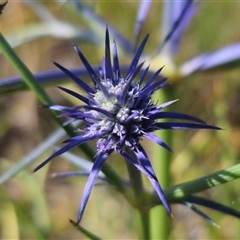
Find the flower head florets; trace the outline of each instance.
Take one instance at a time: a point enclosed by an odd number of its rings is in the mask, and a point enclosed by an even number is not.
[[[82,101],[85,105],[75,106],[71,108],[57,105],[47,106],[48,108],[62,112],[61,116],[71,118],[74,120],[84,120],[86,124],[79,136],[73,137],[64,141],[66,145],[56,152],[36,168],[35,172],[55,157],[69,150],[90,140],[98,139],[96,144],[97,154],[84,191],[77,221],[79,224],[95,181],[103,163],[113,151],[117,152],[141,171],[148,177],[166,209],[170,213],[171,211],[148,157],[141,144],[142,137],[149,139],[169,151],[171,149],[159,138],[153,134],[154,131],[165,129],[176,129],[205,128],[218,129],[215,127],[207,125],[201,120],[195,117],[184,114],[173,112],[162,112],[162,109],[176,101],[171,101],[158,105],[153,102],[151,98],[153,93],[159,89],[167,85],[166,78],[156,79],[161,71],[162,67],[156,72],[143,84],[143,82],[150,68],[148,67],[142,71],[143,63],[138,64],[140,58],[148,38],[148,34],[143,40],[136,52],[125,77],[122,77],[119,65],[117,50],[115,41],[113,45],[113,65],[111,60],[110,53],[109,34],[106,29],[105,56],[102,65],[99,69],[99,77],[95,72],[80,50],[74,44],[74,48],[88,72],[93,82],[94,88],[90,87],[82,80],[67,69],[57,63],[54,64],[76,82],[86,93],[87,97],[62,87],[58,87],[62,90]],[[176,119],[185,120],[185,122],[159,122],[160,119]],[[141,70],[141,73],[137,79],[136,76]]]

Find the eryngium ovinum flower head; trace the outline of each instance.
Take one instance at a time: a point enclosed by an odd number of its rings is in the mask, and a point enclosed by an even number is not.
[[[66,145],[57,151],[36,168],[35,171],[41,168],[51,160],[57,156],[69,150],[90,140],[98,139],[96,144],[97,154],[84,191],[78,215],[77,222],[79,223],[81,219],[88,200],[98,174],[102,165],[112,152],[117,152],[148,177],[163,204],[170,214],[171,210],[152,167],[149,159],[141,144],[141,137],[149,139],[169,151],[171,149],[159,138],[152,133],[155,131],[169,129],[197,129],[204,128],[217,129],[216,127],[207,125],[201,120],[195,117],[184,114],[173,112],[163,112],[162,109],[176,101],[171,101],[158,105],[151,100],[152,96],[155,91],[167,85],[166,78],[156,79],[161,71],[161,68],[157,71],[143,84],[143,82],[148,72],[149,67],[143,69],[138,79],[136,76],[142,68],[144,62],[138,64],[140,58],[148,38],[147,34],[138,48],[134,57],[125,76],[121,74],[118,58],[116,43],[113,41],[113,63],[111,59],[109,36],[108,30],[106,30],[105,49],[105,56],[103,60],[102,65],[99,69],[99,76],[95,72],[80,50],[74,44],[74,48],[92,79],[93,87],[88,86],[84,81],[56,62],[55,65],[76,82],[85,92],[87,97],[62,87],[59,88],[82,101],[84,105],[69,107],[55,105],[47,106],[48,108],[62,112],[61,116],[70,118],[74,120],[83,120],[87,123],[82,130],[82,134],[65,140]],[[176,119],[185,120],[182,122],[159,122],[160,119]]]

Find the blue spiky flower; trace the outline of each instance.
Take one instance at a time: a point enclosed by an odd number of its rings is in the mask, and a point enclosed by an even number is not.
[[[54,158],[67,151],[90,140],[98,139],[96,144],[97,154],[84,191],[78,215],[77,222],[79,223],[82,218],[84,210],[101,167],[112,152],[117,152],[148,177],[163,204],[170,214],[171,210],[156,176],[149,159],[141,144],[142,137],[149,139],[169,151],[171,149],[159,138],[152,133],[155,131],[169,129],[217,129],[216,127],[207,125],[201,120],[195,117],[180,113],[172,112],[163,112],[162,109],[176,101],[171,101],[158,105],[152,101],[152,97],[153,93],[167,85],[167,79],[158,76],[162,68],[157,71],[144,83],[149,67],[142,70],[144,62],[138,64],[140,58],[148,38],[147,34],[138,48],[125,77],[121,73],[118,58],[116,43],[113,41],[113,63],[111,59],[109,35],[108,30],[106,30],[105,51],[105,56],[103,60],[102,65],[99,69],[99,75],[95,72],[80,50],[74,44],[74,48],[92,79],[93,87],[88,86],[84,81],[56,62],[55,65],[78,84],[85,91],[86,97],[63,87],[58,88],[77,98],[84,103],[83,105],[68,107],[56,105],[46,106],[50,109],[60,111],[62,117],[68,117],[73,120],[84,120],[86,123],[80,135],[65,140],[66,145],[60,149],[38,166],[34,171],[37,171]],[[171,122],[159,122],[163,119],[179,119],[185,121]],[[141,71],[139,78],[135,76]]]

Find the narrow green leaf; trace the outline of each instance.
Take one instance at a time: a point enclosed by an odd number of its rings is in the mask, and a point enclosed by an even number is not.
[[[175,202],[178,200],[183,200],[187,198],[189,196],[195,193],[197,193],[208,189],[234,180],[240,178],[240,164],[237,164],[226,169],[222,170],[216,172],[197,179],[176,185],[168,188],[164,190],[164,193],[167,199],[171,204],[171,202]],[[162,203],[160,203],[158,195],[154,192],[149,200],[152,207],[153,206],[158,205]]]

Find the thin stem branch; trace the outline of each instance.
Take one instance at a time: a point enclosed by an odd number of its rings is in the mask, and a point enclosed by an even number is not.
[[[170,170],[169,172],[171,154],[167,150],[162,148],[156,144],[152,145],[152,150],[151,161],[153,161],[155,171],[159,181],[163,189],[169,186],[170,180]],[[168,214],[166,213],[166,209],[160,206],[151,210],[150,214],[151,220],[150,219],[151,225],[151,239],[167,239],[170,233],[169,218]],[[155,100],[160,103],[167,102],[170,98],[168,89],[165,89],[158,92],[155,96]],[[172,141],[172,131],[162,131],[157,133],[157,135],[170,146]]]
[[[143,202],[144,194],[144,190],[141,173],[134,165],[127,161],[126,162],[126,163],[130,179],[132,189],[134,193],[134,196],[136,204],[140,206]],[[141,209],[140,210],[139,208],[135,210],[139,213],[137,214],[138,218],[138,231],[140,239],[142,239],[146,240],[150,239],[149,219],[149,210]],[[136,159],[136,157],[133,152],[127,150],[126,148],[126,152],[134,158]]]
[[[127,161],[126,162],[127,168],[131,183],[131,187],[134,193],[136,199],[141,199],[143,194],[143,187],[141,173],[136,167]]]

